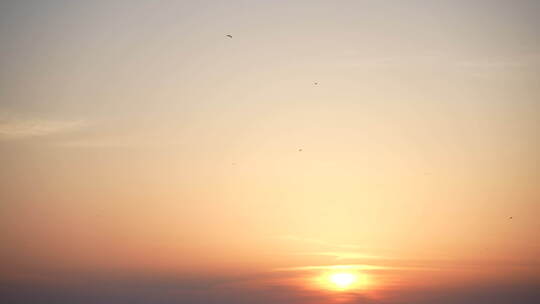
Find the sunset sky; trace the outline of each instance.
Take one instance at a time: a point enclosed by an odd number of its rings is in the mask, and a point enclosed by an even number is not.
[[[18,304],[310,304],[356,303],[412,304],[540,304],[540,0],[361,1],[297,0],[194,1],[150,0],[7,0],[0,3],[0,302]]]

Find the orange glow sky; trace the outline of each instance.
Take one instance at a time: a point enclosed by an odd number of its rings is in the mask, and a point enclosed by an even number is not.
[[[171,1],[116,0],[112,1],[12,0],[0,2],[0,261],[0,295],[13,303],[142,303],[298,304],[337,303],[539,303],[540,297],[540,3],[536,1],[302,1]],[[344,289],[328,279],[336,272],[354,276],[354,282]]]

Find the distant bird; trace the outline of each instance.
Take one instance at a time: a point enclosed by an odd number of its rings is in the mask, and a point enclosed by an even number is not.
[[[228,34],[225,36],[228,37],[232,39],[233,38],[232,35]]]
[[[510,220],[514,218],[513,217],[509,217]]]
[[[318,85],[318,82],[314,82],[314,85]]]
[[[299,152],[302,152],[304,150],[302,149],[298,149]]]

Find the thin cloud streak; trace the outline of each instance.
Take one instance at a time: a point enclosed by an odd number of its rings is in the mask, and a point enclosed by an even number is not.
[[[353,265],[334,265],[312,266],[303,266],[299,267],[281,268],[276,269],[273,271],[301,271],[322,270],[379,270],[406,269],[408,268],[390,267],[385,266],[367,265],[357,265],[351,264]]]
[[[385,259],[383,260],[393,259],[383,256],[381,256],[365,254],[353,252],[338,252],[332,251],[334,252],[324,252],[306,253],[303,255],[309,255],[326,256],[333,257],[338,260],[352,260],[373,259]]]
[[[353,244],[339,244],[328,242],[324,240],[318,239],[313,238],[299,237],[292,235],[287,235],[285,236],[279,236],[278,238],[285,240],[292,241],[296,241],[311,244],[319,245],[336,248],[361,248],[361,246]]]
[[[32,119],[26,120],[16,119],[2,119],[0,122],[0,139],[8,140],[35,137],[41,137],[49,135],[77,130],[86,124],[79,120],[71,121],[49,120]]]

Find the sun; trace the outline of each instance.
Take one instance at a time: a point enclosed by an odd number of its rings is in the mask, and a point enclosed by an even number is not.
[[[331,274],[329,278],[332,283],[337,287],[342,288],[340,289],[345,289],[349,287],[354,283],[356,282],[357,278],[358,277],[354,274],[350,273],[345,273],[341,272],[343,273],[337,273]]]
[[[318,288],[333,292],[368,292],[373,286],[373,282],[368,274],[358,271],[358,267],[343,265],[339,265],[335,266],[330,266],[328,270],[324,271],[314,278],[313,284]]]
[[[332,284],[339,289],[347,289],[353,286],[353,285],[358,279],[357,275],[352,273],[343,272],[339,272],[339,273],[330,274],[329,279]]]

